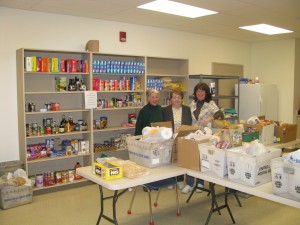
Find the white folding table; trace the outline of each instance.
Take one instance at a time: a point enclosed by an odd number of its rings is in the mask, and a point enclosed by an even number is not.
[[[96,224],[99,224],[102,217],[108,221],[117,225],[116,204],[119,196],[121,196],[128,188],[137,186],[157,181],[186,174],[187,173],[187,169],[173,165],[168,165],[149,169],[150,173],[147,175],[132,179],[127,178],[125,177],[117,179],[109,180],[105,180],[96,175],[92,173],[92,166],[83,167],[75,169],[78,174],[87,179],[99,185],[100,195],[100,207],[101,207],[98,219]],[[113,219],[104,214],[104,205],[103,201],[107,199],[112,199],[113,215]],[[114,191],[114,195],[106,197],[103,196],[103,187]]]
[[[272,187],[272,182],[270,182],[254,187],[249,186],[231,181],[227,178],[218,177],[211,172],[203,172],[192,170],[187,170],[187,174],[193,177],[204,180],[209,182],[210,190],[211,190],[212,198],[211,209],[205,223],[207,225],[213,212],[218,211],[218,212],[223,208],[227,208],[233,223],[235,223],[230,209],[227,203],[227,192],[226,187],[228,189],[232,189],[253,195],[262,198],[297,208],[300,208],[300,202],[282,197],[277,195],[273,194]],[[214,190],[214,185],[216,184],[225,187],[225,204],[221,206],[216,205],[216,196]]]

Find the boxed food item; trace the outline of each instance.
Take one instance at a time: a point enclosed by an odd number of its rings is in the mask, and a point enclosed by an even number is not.
[[[287,124],[285,123],[281,124],[277,123],[277,127],[276,125],[274,131],[274,136],[276,137],[276,141],[282,143],[284,143],[296,140],[297,134],[297,124]]]
[[[226,152],[227,150],[216,148],[215,146],[206,144],[199,144],[198,147],[199,147],[200,155],[201,168],[201,172],[211,172],[216,175],[223,178],[227,175],[227,167]]]
[[[243,132],[242,135],[242,141],[245,142],[251,142],[255,140],[259,140],[259,133],[258,131],[255,131],[251,132]]]
[[[22,186],[18,186],[14,187],[8,186],[10,187],[4,187],[0,188],[0,207],[3,209],[7,209],[19,206],[33,202],[32,201],[33,192],[31,186],[24,185]]]
[[[244,129],[246,130],[250,128],[254,130],[259,132],[259,139],[260,143],[264,144],[265,145],[270,144],[274,142],[274,130],[275,124],[270,122],[271,123],[264,123],[266,124],[261,123],[257,124],[244,124]]]
[[[200,170],[200,164],[201,166],[200,159],[200,154],[198,149],[198,145],[204,143],[208,142],[208,138],[201,140],[196,140],[186,139],[182,137],[181,137],[177,139],[177,165],[188,169],[196,170]]]
[[[281,149],[274,148],[270,147],[265,147],[266,152],[259,155],[255,155],[247,154],[242,147],[239,148],[227,149],[227,159],[228,175],[228,179],[233,181],[251,186],[255,186],[263,184],[271,181],[271,159],[281,156]]]
[[[58,92],[62,92],[67,90],[67,84],[66,77],[56,77],[55,80],[56,82],[55,87],[55,91]]]
[[[294,165],[287,163],[284,162],[282,156],[271,160],[272,181],[272,185],[273,193],[280,196],[294,200],[300,201],[300,166]]]
[[[108,161],[101,164],[102,163],[93,162],[92,169],[93,167],[93,173],[97,175],[106,180],[121,178],[123,177],[123,171],[122,167],[118,164],[114,162],[110,162]]]
[[[129,157],[130,160],[133,161],[142,166],[145,166],[149,168],[152,168],[164,165],[170,164],[171,160],[171,156],[173,144],[174,140],[172,139],[165,141],[155,143],[151,143],[138,140],[143,136],[134,136],[132,137],[127,137],[126,142],[127,142]]]

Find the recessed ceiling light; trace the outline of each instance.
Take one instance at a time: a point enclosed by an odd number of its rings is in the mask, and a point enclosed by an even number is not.
[[[256,25],[247,26],[239,27],[239,28],[248,30],[252,31],[266,34],[271,35],[278,34],[294,32],[289,30],[277,27],[266,24],[258,24]]]
[[[157,0],[152,2],[141,5],[136,8],[138,8],[156,11],[160,12],[165,13],[182,16],[191,18],[195,18],[208,15],[214,14],[218,13],[217,12],[201,8],[172,1],[166,0]]]

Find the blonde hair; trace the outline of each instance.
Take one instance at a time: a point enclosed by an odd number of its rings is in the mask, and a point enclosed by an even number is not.
[[[160,92],[158,90],[154,89],[148,89],[146,93],[147,98],[148,100],[151,95],[152,93],[153,95],[153,93],[158,95],[159,98],[160,96]]]

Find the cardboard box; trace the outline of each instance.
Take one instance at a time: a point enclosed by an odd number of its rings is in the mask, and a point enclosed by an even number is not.
[[[273,122],[272,124],[263,126],[258,124],[244,124],[244,128],[246,131],[247,127],[255,128],[254,129],[259,132],[260,136],[259,138],[259,142],[265,145],[270,144],[274,142],[274,129],[275,125]]]
[[[172,153],[172,157],[171,162],[173,163],[177,163],[178,159],[178,139],[182,137],[184,137],[193,132],[197,131],[199,128],[193,126],[185,125],[181,125],[178,130],[178,133],[174,141],[174,143]]]
[[[272,185],[273,193],[282,197],[287,198],[294,200],[300,201],[300,167],[287,163],[283,162],[283,161],[282,157],[281,157],[271,160],[272,181]]]
[[[201,172],[211,172],[219,177],[225,177],[227,174],[227,161],[226,154],[227,150],[217,148],[214,146],[210,146],[207,144],[200,144],[198,145],[200,153],[201,168]]]
[[[251,186],[255,186],[263,184],[271,181],[271,159],[278,158],[281,154],[281,149],[269,147],[266,147],[267,153],[256,156],[250,155],[245,153],[242,149],[242,147],[237,148],[229,149],[227,151],[227,157],[228,179],[229,179],[235,182],[240,183]]]
[[[178,133],[175,139],[174,140],[172,151],[171,162],[173,163],[177,163],[178,158],[177,153],[178,155],[178,146],[177,139],[181,137],[187,136],[189,134],[198,130],[200,128],[193,126],[185,125],[181,125],[178,130]],[[172,128],[172,124],[171,121],[166,121],[164,122],[157,122],[151,123],[151,126],[153,127],[160,126],[158,127],[163,127]]]
[[[0,188],[0,207],[3,209],[7,209],[11,208],[30,203],[32,202],[33,191],[31,186],[27,186],[23,185],[24,186],[10,187]]]
[[[153,127],[163,127],[172,128],[172,124],[171,121],[166,121],[164,122],[154,122],[150,124],[152,128]]]
[[[194,170],[200,170],[200,154],[199,150],[198,145],[209,141],[207,138],[199,141],[187,139],[181,137],[177,139],[177,162],[178,166]]]
[[[149,167],[147,168],[152,168],[161,166],[166,165],[171,163],[171,157],[173,144],[174,140],[172,139],[166,141],[154,143],[145,142],[138,140],[143,136],[134,136],[132,137],[128,137],[127,136],[126,141],[128,148],[129,159],[134,162],[142,166]]]
[[[119,165],[113,162],[106,162],[102,164],[95,162],[93,162],[93,167],[92,165],[93,171],[93,173],[99,176],[103,179],[108,180],[120,178],[124,177],[123,176],[123,168]]]
[[[284,126],[275,126],[274,132],[274,136],[276,137],[277,142],[284,143],[296,140],[297,132],[297,124],[284,124]]]

